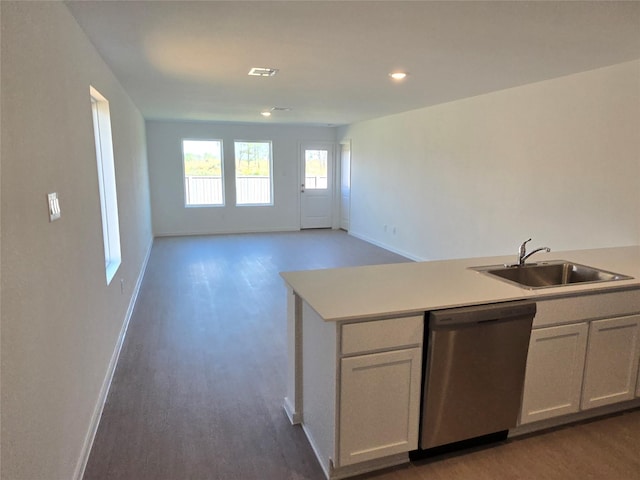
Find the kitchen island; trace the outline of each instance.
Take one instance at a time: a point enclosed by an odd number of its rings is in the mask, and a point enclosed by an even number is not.
[[[560,422],[604,413],[612,408],[630,408],[639,405],[640,384],[637,380],[640,339],[640,246],[536,254],[532,261],[566,260],[628,275],[633,279],[536,289],[522,288],[471,269],[478,266],[513,263],[513,256],[462,259],[281,273],[288,286],[288,376],[285,409],[292,423],[301,423],[328,478],[341,478],[408,461],[407,452],[417,448],[425,312],[449,308],[528,299],[539,304],[530,346],[524,397],[519,429],[528,431],[546,427],[551,422]],[[628,342],[614,349],[630,353],[617,362],[629,362],[631,367],[613,378],[628,383],[625,392],[599,395],[600,390],[610,387],[597,367],[598,359],[610,357],[611,341]],[[564,362],[563,352],[570,352],[575,362],[550,382],[548,369],[559,370],[552,365],[554,351],[558,355],[557,362]],[[556,392],[540,393],[540,386],[554,382],[569,383],[570,392],[560,391],[562,398],[553,398]],[[539,339],[557,339],[557,344],[547,340],[541,348],[536,343]],[[614,335],[596,335],[596,332],[622,332]]]

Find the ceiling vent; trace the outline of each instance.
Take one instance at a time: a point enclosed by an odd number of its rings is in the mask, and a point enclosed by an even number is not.
[[[252,67],[248,74],[250,76],[268,77],[272,77],[276,75],[278,71],[279,70],[274,68]]]
[[[287,112],[292,111],[292,108],[288,107],[281,107],[275,106],[271,108],[271,111],[280,111]]]

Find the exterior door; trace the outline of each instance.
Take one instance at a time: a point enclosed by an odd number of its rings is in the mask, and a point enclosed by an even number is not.
[[[341,171],[340,194],[340,228],[347,231],[349,230],[350,222],[350,197],[351,175],[351,146],[350,142],[340,143],[340,167]]]
[[[328,228],[332,227],[333,218],[332,214],[333,208],[333,167],[334,163],[333,152],[333,144],[320,143],[302,145],[301,190],[301,228]]]

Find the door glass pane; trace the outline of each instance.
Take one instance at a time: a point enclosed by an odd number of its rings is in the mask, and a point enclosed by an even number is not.
[[[328,169],[327,164],[328,154],[328,150],[309,150],[305,150],[305,189],[328,189],[327,175]]]

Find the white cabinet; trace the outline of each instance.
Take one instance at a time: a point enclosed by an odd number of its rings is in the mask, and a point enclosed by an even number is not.
[[[422,368],[422,350],[424,323],[424,315],[406,317],[326,322],[304,300],[300,306],[301,362],[303,366],[299,389],[300,401],[296,404],[302,407],[301,424],[327,478],[339,479],[409,462],[408,452],[417,448],[419,424]]]
[[[341,378],[339,448],[339,464],[343,466],[417,449],[419,418],[421,367],[421,349],[411,348],[345,358],[341,359]]]
[[[636,393],[636,385],[640,352],[640,315],[631,316],[595,321],[591,322],[585,370],[582,400],[582,409],[587,409],[633,399]]]
[[[638,291],[619,292],[581,297],[563,298],[540,302],[534,325],[544,325],[546,328],[534,328],[531,335],[520,419],[520,425],[546,420],[541,425],[556,424],[564,420],[560,417],[580,412],[580,418],[586,418],[588,410],[631,400],[640,395],[640,315],[628,311],[637,307]],[[622,315],[606,318],[596,317],[591,321],[583,307],[583,302],[592,307],[593,315],[612,314],[613,305],[617,305]],[[584,320],[577,321],[579,314]]]
[[[570,419],[588,418],[602,411],[596,408],[614,404],[631,400],[640,395],[640,376],[638,372],[640,356],[640,289],[595,292],[590,294],[562,297],[538,301],[530,342],[519,425],[527,425],[522,431],[530,431],[547,426],[565,423]]]
[[[423,316],[401,318],[346,324],[342,325],[339,392],[338,427],[338,465],[342,467],[408,452],[417,448],[420,410]]]
[[[584,363],[587,341],[588,323],[578,323],[569,325],[537,329],[532,331],[529,348],[525,378],[522,409],[520,423],[523,424],[567,414],[579,412]]]

